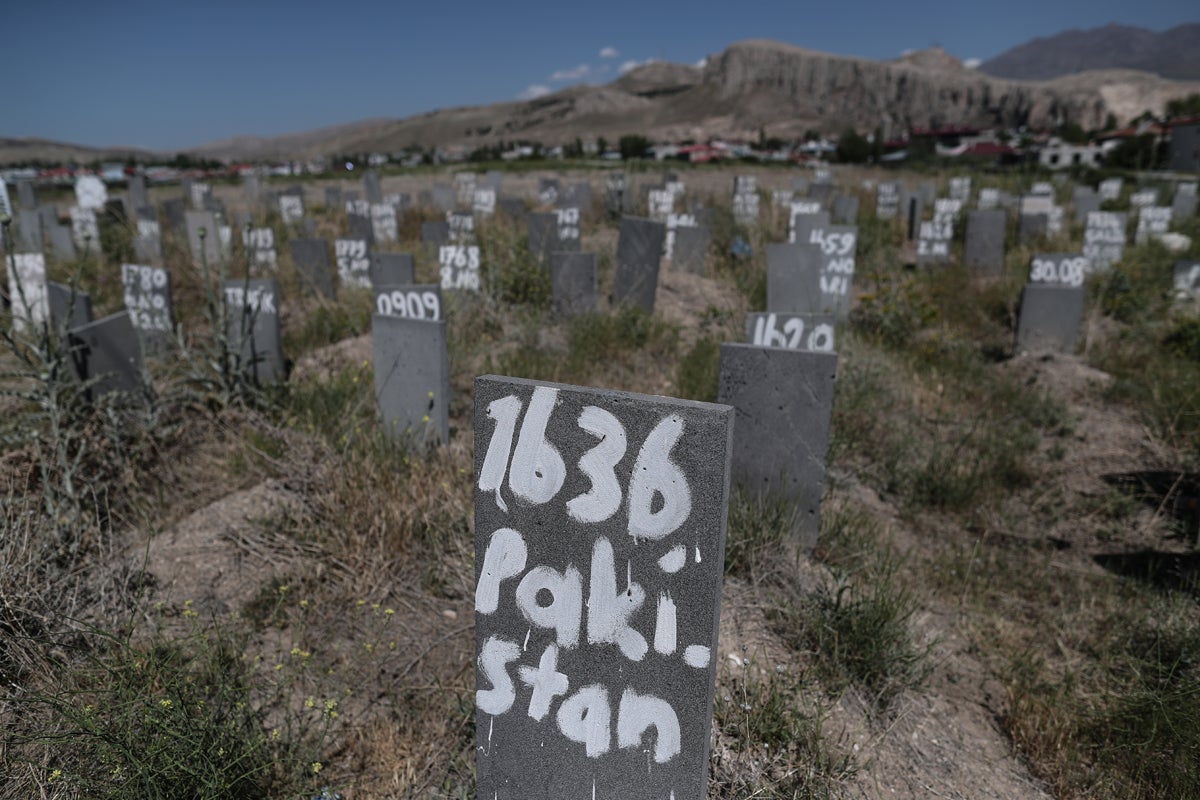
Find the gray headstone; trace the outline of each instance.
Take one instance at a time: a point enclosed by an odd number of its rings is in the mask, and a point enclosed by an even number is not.
[[[560,184],[558,180],[553,178],[540,178],[539,183],[538,193],[540,204],[548,206],[552,206],[557,204],[559,198],[560,188]]]
[[[831,211],[831,218],[834,223],[849,225],[856,224],[859,207],[859,200],[857,196],[838,195],[834,199]]]
[[[145,179],[143,175],[134,175],[129,178],[128,185],[129,198],[132,207],[136,209],[146,207],[150,205],[146,188]]]
[[[17,227],[16,248],[18,252],[39,253],[44,252],[42,218],[37,209],[27,209],[23,208],[18,211],[17,220]]]
[[[626,185],[624,173],[611,173],[606,177],[605,192],[605,205],[609,216],[614,218],[625,210],[625,203]]]
[[[32,181],[27,179],[15,181],[18,195],[18,205],[20,209],[29,210],[34,210],[38,207],[38,203],[35,190]]]
[[[1111,265],[1121,261],[1127,235],[1127,214],[1123,212],[1109,212],[1099,211],[1088,214],[1084,235],[1083,253],[1088,259],[1093,270],[1105,272]]]
[[[1135,243],[1143,244],[1168,232],[1172,222],[1172,207],[1158,206],[1142,206],[1139,210],[1137,226],[1135,234]]]
[[[277,268],[278,256],[273,228],[268,227],[257,228],[252,227],[243,229],[243,243],[252,272],[260,272],[264,269],[273,271]]]
[[[18,332],[27,332],[31,329],[39,326],[48,320],[46,267],[44,255],[40,252],[35,253],[10,253],[3,259],[8,277],[8,297],[12,307],[14,328]]]
[[[798,242],[803,243],[808,241],[813,229],[828,227],[832,222],[831,215],[824,211],[801,211],[802,209],[815,208],[811,201],[801,201],[792,203],[788,241],[793,243]]]
[[[553,306],[556,313],[566,315],[588,313],[596,310],[598,292],[595,254],[578,252],[556,252],[551,255],[550,266]]]
[[[832,314],[753,312],[746,315],[746,343],[760,346],[828,352],[835,351],[835,318]]]
[[[78,207],[71,207],[70,212],[72,237],[78,249],[94,255],[100,248],[99,224],[95,210]]]
[[[556,210],[556,241],[553,248],[557,251],[572,252],[578,252],[581,247],[581,218],[580,209],[576,207],[563,207]]]
[[[446,291],[457,290],[477,291],[481,290],[481,267],[480,248],[476,245],[451,245],[441,246],[438,251],[439,274],[441,288]]]
[[[893,219],[897,218],[900,202],[899,186],[894,183],[884,183],[877,186],[876,205],[876,216],[880,219]]]
[[[817,248],[820,253],[820,261],[818,283],[820,292],[819,305],[815,308],[789,309],[799,311],[817,311],[825,313],[833,313],[840,318],[844,318],[849,314],[851,285],[855,271],[857,243],[857,225],[828,225],[822,228],[814,228],[808,235],[807,243]]]
[[[808,193],[808,197],[821,203],[825,204],[829,202],[833,195],[834,187],[831,183],[814,183],[809,186]]]
[[[823,259],[820,250],[808,244],[794,243],[768,243],[767,248],[767,310],[774,312],[796,312],[821,313],[820,267]]]
[[[965,238],[964,263],[966,267],[983,274],[996,276],[1002,274],[1004,266],[1007,217],[1005,212],[1000,209],[970,211],[968,214]]]
[[[1048,233],[1049,217],[1047,213],[1021,213],[1019,220],[1019,241],[1024,244],[1032,242],[1043,237]]]
[[[527,247],[530,254],[538,263],[546,266],[549,262],[550,254],[557,249],[557,214],[553,212],[538,212],[527,215]]]
[[[335,256],[340,284],[344,288],[371,288],[369,244],[366,239],[349,239],[337,238],[335,242]]]
[[[719,373],[718,400],[736,408],[733,477],[746,491],[758,496],[772,495],[790,500],[797,508],[796,528],[802,548],[812,548],[818,536],[820,500],[823,494],[837,363],[837,354],[729,343],[721,344]]]
[[[674,212],[677,195],[670,190],[652,187],[647,187],[646,199],[648,216],[654,221],[664,221]]]
[[[168,225],[173,233],[177,236],[187,236],[186,209],[183,199],[168,199],[163,204],[164,213],[167,219]]]
[[[325,187],[324,194],[326,208],[333,209],[342,207],[344,200],[343,190],[339,187]]]
[[[1029,277],[1030,284],[1078,287],[1082,285],[1091,268],[1087,259],[1082,253],[1040,253],[1032,255]]]
[[[1178,220],[1190,218],[1196,214],[1197,206],[1197,196],[1195,192],[1188,193],[1188,192],[1177,191],[1174,196],[1171,208],[1173,217]]]
[[[706,796],[728,499],[733,410],[723,406],[484,375],[475,381],[476,711],[478,796],[549,800],[572,797],[703,800]]]
[[[187,233],[190,252],[196,264],[200,264],[203,256],[209,268],[215,269],[221,262],[220,236],[215,215],[209,211],[196,211],[188,210],[186,214]],[[204,232],[203,239],[201,235],[201,228]]]
[[[55,225],[59,225],[61,221],[58,212],[57,206],[53,204],[44,204],[38,207],[37,211],[40,216],[43,229],[44,231]]]
[[[456,200],[456,194],[454,188],[445,184],[435,184],[432,190],[431,198],[434,207],[442,211],[451,211],[455,208]]]
[[[170,273],[164,267],[143,265],[123,264],[122,269],[122,283],[124,291],[124,301],[133,326],[149,350],[157,350],[173,337],[174,328]]]
[[[469,212],[455,212],[447,214],[448,233],[450,243],[459,244],[473,244],[475,240],[475,220]]]
[[[707,275],[707,258],[709,246],[709,232],[706,226],[684,226],[676,229],[672,258],[672,266],[673,270],[699,275]]]
[[[421,237],[427,251],[437,254],[442,246],[449,243],[449,226],[447,222],[441,221],[421,222]]]
[[[47,306],[51,324],[60,331],[73,329],[91,323],[94,318],[91,298],[87,293],[70,286],[47,280],[46,286]]]
[[[1103,181],[1099,184],[1098,193],[1103,201],[1116,200],[1119,198],[1123,187],[1123,178],[1111,178]]]
[[[379,175],[376,171],[372,170],[365,173],[363,178],[364,192],[365,199],[371,204],[381,204],[383,201],[382,189]]]
[[[649,219],[625,216],[621,220],[614,277],[613,301],[615,305],[634,305],[651,314],[654,309],[660,263],[666,232],[664,224]]]
[[[371,217],[357,214],[347,214],[349,234],[349,238],[358,239],[363,239],[373,243],[376,241],[375,236],[375,228]]]
[[[143,362],[138,337],[127,311],[119,313],[72,328],[69,332],[75,370],[81,380],[93,381],[87,391],[93,399],[115,392],[137,392],[142,387]]]
[[[243,177],[243,187],[247,201],[251,208],[258,208],[262,200],[262,195],[261,182],[258,175],[252,174],[248,174]]]
[[[513,219],[518,221],[527,215],[527,208],[525,202],[519,198],[501,196],[497,201],[500,209],[508,216]]]
[[[413,255],[404,253],[376,253],[371,253],[371,282],[374,287],[414,284],[415,280],[415,269]]]
[[[436,285],[397,284],[375,286],[375,315],[392,316],[415,320],[436,322],[444,319],[441,289]]]
[[[921,222],[919,227],[917,255],[917,261],[918,265],[927,264],[947,263],[950,259],[953,237],[953,221],[949,218],[936,216],[933,220]]]
[[[449,403],[450,381],[445,321],[433,322],[374,314],[372,318],[375,400],[385,430],[393,439],[419,447],[431,444],[447,444],[449,440]]]
[[[45,229],[47,231],[50,249],[56,261],[62,263],[77,260],[77,253],[70,228],[57,223]]]
[[[256,381],[262,383],[277,381],[286,377],[282,351],[279,306],[280,296],[278,282],[274,279],[255,279],[247,281],[243,280],[226,281],[222,287],[226,311],[226,327],[232,351],[240,353],[242,369]]]
[[[278,199],[279,208],[282,220],[287,225],[299,225],[304,218],[304,206],[303,197],[295,194],[281,194]]]
[[[1084,308],[1085,290],[1081,287],[1028,284],[1023,288],[1019,313],[1016,342],[1018,351],[1045,350],[1070,352],[1074,349],[1078,336]]]
[[[1075,186],[1072,195],[1072,205],[1074,212],[1074,218],[1077,223],[1084,223],[1089,213],[1100,210],[1101,198],[1096,191],[1086,186]]]
[[[336,291],[329,257],[328,242],[320,238],[291,239],[290,245],[293,263],[305,288],[309,293],[318,292],[329,298],[336,298]]]
[[[556,204],[561,208],[576,208],[585,213],[591,209],[592,201],[592,191],[589,183],[577,183],[566,186],[560,191]]]

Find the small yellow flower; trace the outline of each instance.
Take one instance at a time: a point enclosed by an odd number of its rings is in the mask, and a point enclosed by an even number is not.
[[[270,733],[270,738],[273,740],[278,740],[280,737],[280,728],[273,728]]]
[[[49,781],[53,782],[61,779],[63,773],[61,769],[55,769],[51,771],[49,777]]]
[[[159,701],[160,706],[166,708],[170,708],[173,704],[170,699],[163,699]]]
[[[366,603],[366,601],[361,599],[359,600],[358,600],[356,606],[360,607],[364,606]]]
[[[305,703],[305,707],[310,709],[315,707],[316,702],[314,698],[310,696],[306,699]]]
[[[283,664],[279,663],[281,664],[276,664],[274,668],[277,671],[281,671],[283,668]]]
[[[330,698],[325,701],[325,710],[328,712],[332,712],[336,709],[338,704],[335,699]]]
[[[384,612],[386,616],[391,616],[395,614],[395,613],[394,609],[390,608],[386,608]]]
[[[312,772],[317,775],[321,770],[323,766],[320,762],[313,762],[311,766]]]
[[[303,608],[308,608],[310,602],[308,599],[304,599],[300,601],[299,605]]]

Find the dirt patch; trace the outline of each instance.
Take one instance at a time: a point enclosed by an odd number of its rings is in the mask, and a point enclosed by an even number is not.
[[[369,365],[373,358],[371,333],[343,340],[330,345],[311,351],[300,358],[296,363],[290,378],[293,382],[314,381],[326,381],[333,375],[349,367]]]

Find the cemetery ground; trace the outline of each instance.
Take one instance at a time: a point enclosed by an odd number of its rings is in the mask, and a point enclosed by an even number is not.
[[[475,740],[472,379],[486,373],[715,401],[720,342],[744,340],[744,312],[765,308],[765,243],[786,238],[785,216],[767,207],[758,226],[736,225],[725,196],[733,173],[708,171],[687,179],[715,197],[708,276],[663,271],[654,315],[622,307],[565,319],[551,313],[549,277],[526,251],[524,231],[501,215],[480,223],[484,291],[448,293],[451,442],[440,449],[405,450],[381,432],[372,389],[370,292],[342,289],[336,301],[305,293],[281,252],[283,352],[296,363],[287,382],[260,388],[232,372],[211,282],[219,270],[245,275],[240,254],[205,275],[170,232],[163,237],[182,337],[178,354],[152,363],[145,403],[85,402],[53,336],[0,353],[4,382],[0,461],[0,797],[474,797]],[[900,225],[860,214],[854,310],[839,331],[837,379],[821,536],[811,554],[789,547],[792,509],[735,492],[730,510],[709,780],[709,797],[1179,798],[1200,796],[1200,552],[1200,308],[1171,299],[1174,255],[1155,242],[1130,247],[1109,273],[1092,277],[1078,353],[1012,353],[1017,307],[1033,250],[1010,246],[1000,277],[983,279],[954,264],[907,268],[916,256]],[[51,279],[87,287],[99,315],[121,308],[120,263],[133,259],[127,230],[105,226],[102,254],[50,267]],[[597,209],[586,216],[583,250],[597,253],[602,295],[610,288],[618,228]],[[417,244],[426,212],[406,212],[396,248],[416,253],[417,283],[436,283],[438,263]],[[310,213],[325,238],[345,233],[345,214],[318,206]],[[1069,252],[1081,229],[1071,225],[1044,249]],[[730,254],[737,236],[752,244],[751,256]],[[265,219],[282,242],[287,230],[274,212]],[[1194,220],[1179,228],[1200,243]]]

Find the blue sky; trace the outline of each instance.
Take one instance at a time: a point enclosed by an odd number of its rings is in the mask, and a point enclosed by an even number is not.
[[[342,0],[335,2],[120,0],[110,3],[74,0],[13,0],[0,14],[0,54],[7,74],[0,97],[0,136],[32,136],[91,145],[130,145],[161,149],[183,148],[237,135],[275,135],[376,117],[402,117],[440,108],[510,100],[578,82],[607,83],[625,66],[653,58],[692,64],[740,39],[767,38],[833,53],[883,59],[939,43],[958,57],[985,59],[1036,36],[1118,22],[1159,30],[1200,19],[1193,2],[1095,0],[1091,2],[902,0],[879,4],[837,0],[822,3],[741,1],[710,5],[699,2],[531,2],[516,4],[470,0],[419,3]]]

